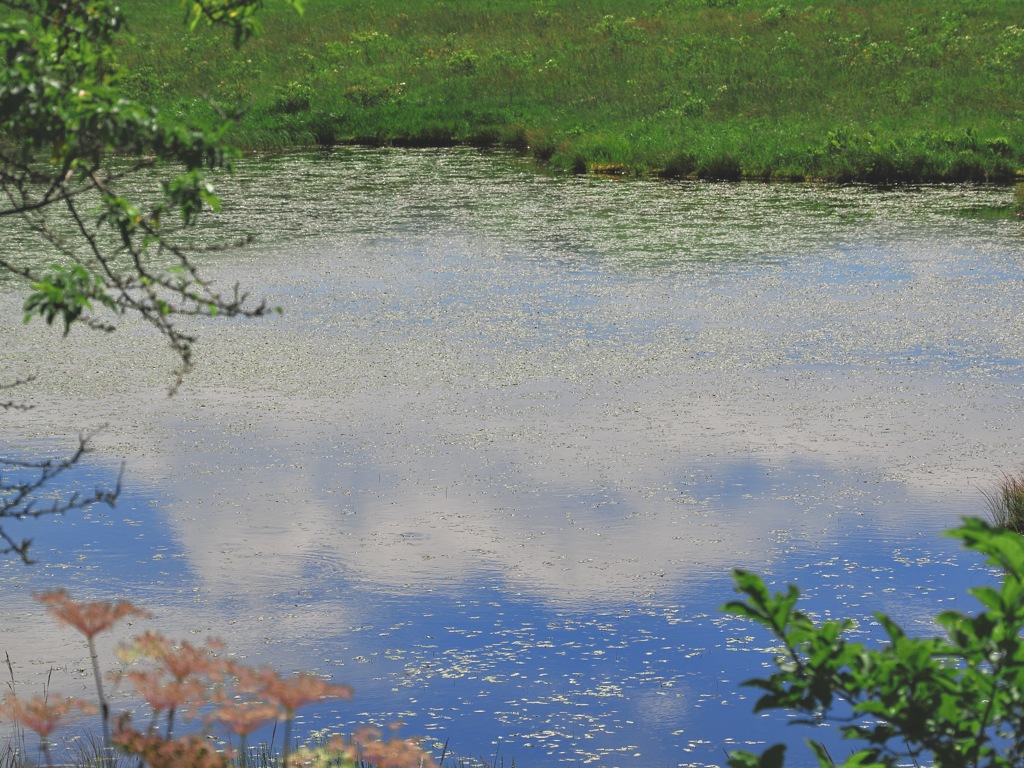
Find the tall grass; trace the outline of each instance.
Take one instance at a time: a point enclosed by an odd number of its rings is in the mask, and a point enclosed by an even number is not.
[[[1024,534],[1024,469],[1016,474],[1004,473],[993,489],[983,492],[987,503],[990,519],[995,526],[1013,531],[1020,534]]]
[[[627,172],[763,178],[823,178],[854,181],[1012,180],[1024,161],[1024,24],[1013,0],[898,0],[888,3],[823,0],[812,5],[766,0],[605,0],[490,0],[475,2],[311,0],[304,19],[269,7],[263,36],[236,51],[223,34],[204,29],[182,41],[178,6],[156,0],[132,0],[127,9],[135,41],[121,52],[131,72],[125,86],[185,115],[214,115],[208,96],[224,111],[244,113],[235,129],[235,140],[254,148],[347,142],[434,145],[457,143],[517,147],[563,169],[621,165]]]

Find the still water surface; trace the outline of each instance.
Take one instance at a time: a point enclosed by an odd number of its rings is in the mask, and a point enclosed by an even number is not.
[[[356,686],[356,702],[305,713],[307,730],[399,719],[460,756],[524,765],[718,765],[726,748],[807,735],[780,729],[784,716],[752,716],[753,697],[738,682],[766,671],[768,638],[717,609],[732,596],[729,571],[737,565],[765,573],[775,585],[798,580],[818,616],[857,616],[870,633],[872,610],[889,611],[916,633],[934,631],[928,617],[941,608],[970,606],[963,590],[990,575],[940,533],[966,514],[984,514],[981,489],[1022,459],[1023,251],[1021,223],[971,214],[1010,200],[1005,189],[952,186],[884,190],[834,186],[677,183],[546,177],[515,157],[460,151],[339,151],[248,160],[225,186],[227,221],[201,235],[209,241],[251,229],[260,237],[254,249],[209,256],[208,271],[286,308],[281,319],[203,326],[196,370],[174,400],[163,396],[173,361],[141,326],[105,338],[18,324],[20,296],[10,285],[0,288],[7,366],[39,376],[28,396],[37,408],[2,420],[8,452],[63,451],[79,431],[104,427],[82,484],[108,483],[126,458],[126,491],[117,508],[33,524],[40,566],[2,562],[2,642],[26,691],[54,668],[54,686],[88,695],[84,648],[47,622],[29,592],[63,585],[81,597],[127,597],[154,610],[152,625],[179,637],[219,636],[247,661],[320,672]]]

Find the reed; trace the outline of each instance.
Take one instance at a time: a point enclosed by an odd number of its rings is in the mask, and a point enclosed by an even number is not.
[[[990,519],[995,526],[1013,531],[1020,534],[1024,534],[1024,469],[1015,474],[1005,472],[992,490],[983,491],[986,500]]]

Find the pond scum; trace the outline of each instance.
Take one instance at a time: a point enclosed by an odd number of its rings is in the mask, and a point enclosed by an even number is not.
[[[138,0],[127,11],[134,42],[122,51],[128,95],[144,94],[162,108],[193,119],[236,117],[233,140],[254,149],[347,143],[433,147],[457,144],[517,149],[554,168],[584,173],[657,174],[667,177],[865,182],[1012,181],[1024,166],[1024,33],[1017,2],[969,0],[887,3],[822,0],[813,4],[760,0],[654,0],[575,3],[564,0],[501,0],[485,3],[311,0],[302,19],[282,8],[267,8],[262,36],[235,50],[225,32],[201,29],[182,44],[178,6],[154,0]]]

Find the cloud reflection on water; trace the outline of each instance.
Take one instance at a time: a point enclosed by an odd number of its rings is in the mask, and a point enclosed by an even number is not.
[[[204,327],[195,371],[174,401],[160,396],[170,358],[135,326],[105,338],[77,332],[65,345],[37,324],[4,335],[12,362],[46,361],[32,396],[40,407],[3,423],[12,440],[43,440],[105,423],[96,460],[112,468],[127,455],[129,482],[147,500],[104,521],[134,518],[142,525],[108,530],[82,561],[53,554],[39,577],[7,569],[6,637],[12,648],[53,661],[70,651],[23,595],[25,585],[64,583],[100,596],[110,585],[156,609],[168,631],[221,634],[242,655],[290,666],[335,669],[385,707],[392,686],[421,701],[448,694],[441,681],[461,678],[458,696],[445,704],[470,720],[471,701],[519,733],[544,733],[538,722],[600,699],[602,718],[650,723],[639,737],[652,741],[673,718],[684,721],[681,744],[715,721],[708,687],[753,674],[728,670],[715,646],[759,650],[737,637],[725,644],[716,609],[729,596],[727,570],[737,564],[803,580],[829,610],[872,610],[879,601],[921,624],[934,612],[928,589],[906,595],[907,580],[946,569],[937,533],[980,505],[974,486],[1017,460],[1021,446],[1019,267],[1011,238],[934,213],[968,189],[877,196],[848,189],[626,185],[528,178],[521,189],[453,154],[474,187],[438,186],[431,155],[396,155],[394,163],[356,153],[353,162],[377,167],[375,194],[352,186],[351,169],[327,167],[301,194],[323,206],[316,236],[288,242],[292,221],[268,232],[270,244],[212,267],[217,274],[250,273],[253,291],[288,309],[280,320]],[[603,652],[641,648],[647,631],[660,640],[656,661],[676,670],[660,681],[639,655],[635,667],[609,665]],[[551,671],[553,689],[533,666],[521,684],[483,683],[480,669],[457,677],[466,659],[506,681],[515,654]],[[625,689],[622,696],[597,697],[577,676]],[[620,722],[602,739],[608,750],[633,738]],[[15,324],[19,297],[3,295],[0,317]],[[921,555],[894,565],[893,549],[915,546]],[[586,217],[601,196],[610,216]],[[546,702],[532,721],[528,693]],[[258,185],[258,173],[243,169],[243,184]],[[68,521],[69,530],[85,532],[89,521]],[[485,713],[479,732],[497,732]],[[434,201],[425,219],[419,199]],[[637,610],[657,617],[633,623]]]

